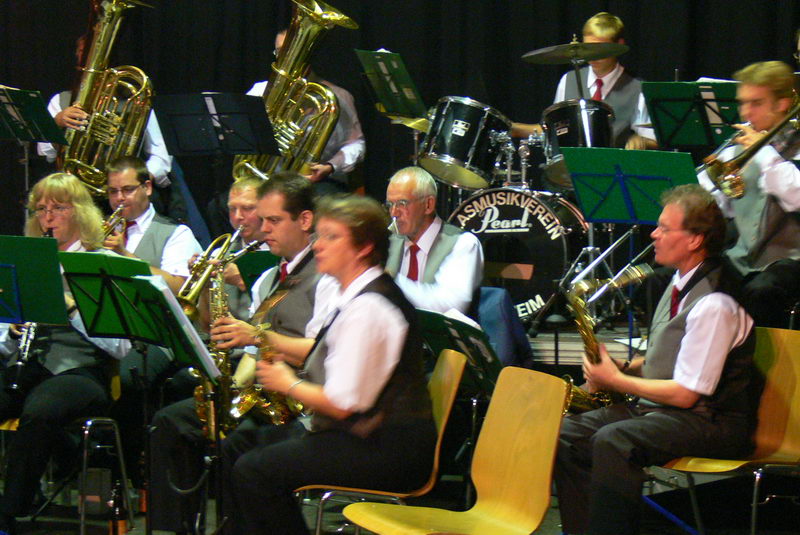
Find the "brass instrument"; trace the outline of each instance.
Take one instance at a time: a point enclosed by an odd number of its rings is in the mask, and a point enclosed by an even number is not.
[[[745,191],[745,185],[741,174],[742,170],[756,153],[782,131],[791,120],[796,122],[800,113],[800,100],[795,96],[795,103],[784,118],[757,141],[738,155],[730,160],[723,162],[719,160],[718,156],[726,146],[729,146],[740,133],[739,131],[733,136],[719,149],[704,159],[705,170],[708,176],[720,191],[728,197],[736,199],[741,198]],[[798,129],[797,125],[793,124],[793,128]]]
[[[232,236],[228,233],[221,235],[214,239],[204,252],[197,258],[191,268],[190,275],[180,288],[177,294],[177,300],[181,305],[184,312],[191,320],[196,321],[199,316],[197,305],[203,289],[209,281],[215,270],[219,267],[220,272],[224,270],[225,258],[232,243],[236,241],[243,227],[239,226]],[[215,265],[212,260],[220,262]]]
[[[292,0],[295,4],[293,16],[281,51],[272,65],[267,87],[263,96],[267,114],[271,122],[280,151],[281,157],[269,155],[239,155],[234,159],[233,174],[234,181],[251,175],[264,179],[274,171],[290,170],[310,174],[309,163],[319,161],[324,148],[338,120],[339,111],[337,98],[329,88],[321,84],[308,81],[305,77],[309,69],[308,60],[320,36],[326,31],[336,26],[357,30],[358,25],[351,19],[331,6],[320,0]]]
[[[125,206],[120,204],[108,218],[103,222],[103,239],[108,238],[112,233],[116,232],[120,225],[124,225],[126,223],[126,219],[120,215]]]
[[[275,425],[284,425],[303,413],[303,405],[292,398],[280,393],[266,390],[260,384],[256,383],[242,390],[233,400],[230,416],[238,420],[250,413],[261,421]],[[259,352],[260,360],[273,363],[275,351],[264,336],[259,345]],[[268,312],[288,295],[288,290],[279,290],[269,297],[265,307],[264,318]],[[263,329],[270,329],[270,324],[262,324]]]
[[[151,82],[142,70],[134,66],[122,66],[108,69],[108,60],[125,10],[135,6],[152,7],[139,0],[105,0],[94,3],[93,9],[101,11],[93,30],[93,37],[77,93],[72,95],[74,105],[89,113],[88,124],[84,130],[67,129],[65,136],[69,144],[61,149],[60,160],[64,171],[76,175],[95,196],[105,196],[106,182],[105,166],[118,157],[133,154],[139,151],[142,133],[149,116],[153,92]]]
[[[654,272],[648,264],[629,265],[611,279],[605,280],[592,280],[584,279],[572,285],[566,295],[568,305],[574,316],[578,331],[582,338],[587,358],[593,364],[597,364],[601,361],[599,345],[594,332],[594,321],[586,308],[587,303],[585,298],[588,293],[602,288],[621,288],[634,283],[639,283]],[[608,405],[625,398],[620,394],[609,392],[602,392],[590,393],[574,385],[571,378],[565,378],[571,385],[565,404],[564,412],[584,412]]]

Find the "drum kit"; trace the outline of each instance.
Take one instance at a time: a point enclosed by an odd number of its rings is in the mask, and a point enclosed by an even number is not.
[[[425,130],[426,134],[417,152],[417,163],[444,184],[440,189],[439,212],[449,214],[448,222],[475,234],[483,243],[485,261],[485,278],[490,284],[505,287],[510,293],[522,320],[540,318],[557,292],[558,284],[575,265],[579,251],[592,243],[591,228],[576,205],[570,199],[572,184],[560,153],[560,147],[611,147],[613,110],[605,103],[583,98],[583,88],[579,88],[581,98],[557,103],[545,109],[537,133],[516,141],[511,137],[512,121],[494,108],[467,97],[449,96],[441,98],[426,118],[406,118],[403,124],[417,131]],[[572,64],[576,70],[587,61],[618,55],[628,50],[627,46],[614,43],[580,43],[574,40],[568,44],[534,50],[524,55],[523,60],[539,64]],[[552,191],[534,190],[528,175],[532,148],[542,150],[544,175]]]

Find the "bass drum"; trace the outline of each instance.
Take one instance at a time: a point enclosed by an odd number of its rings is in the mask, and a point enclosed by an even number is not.
[[[511,130],[511,121],[492,108],[469,98],[448,96],[440,99],[436,106],[430,128],[421,146],[419,157],[419,165],[443,182],[457,188],[478,189],[487,187],[492,179],[492,173],[498,152],[498,148],[492,138],[493,133],[503,133]]]
[[[560,195],[549,192],[510,188],[485,189],[464,201],[448,219],[449,223],[475,234],[482,243],[485,261],[483,284],[506,288],[510,293],[521,320],[532,319],[555,291],[555,281],[563,276],[585,242],[588,227],[579,209]]]

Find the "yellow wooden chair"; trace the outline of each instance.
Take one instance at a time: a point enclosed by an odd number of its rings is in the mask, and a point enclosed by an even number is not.
[[[471,509],[461,512],[432,508],[363,502],[349,505],[344,509],[344,517],[359,526],[382,535],[411,535],[434,534],[463,535],[528,535],[539,527],[550,505],[551,480],[567,387],[566,383],[558,377],[521,368],[507,367],[501,371],[478,439],[472,463],[472,476],[477,492],[477,501]]]
[[[751,533],[756,534],[757,509],[759,501],[759,484],[764,473],[775,467],[797,467],[800,463],[800,331],[766,328],[757,328],[754,361],[757,371],[763,375],[765,382],[758,411],[758,423],[754,438],[756,447],[753,455],[746,459],[729,460],[688,457],[675,459],[666,464],[664,468],[686,472],[689,490],[691,494],[697,530],[702,534],[704,529],[696,499],[694,482],[691,473],[704,473],[735,474],[744,470],[752,470],[754,477],[754,489],[751,507]]]
[[[367,496],[377,499],[384,499],[402,503],[403,499],[424,495],[432,489],[438,479],[439,457],[443,436],[462,376],[466,361],[465,355],[453,350],[446,349],[441,352],[436,365],[428,383],[428,389],[432,402],[432,410],[438,436],[434,453],[433,467],[428,481],[419,489],[406,493],[325,485],[310,485],[300,488],[295,492],[318,490],[323,491],[317,506],[315,535],[321,535],[322,523],[325,504],[335,495],[360,496]]]

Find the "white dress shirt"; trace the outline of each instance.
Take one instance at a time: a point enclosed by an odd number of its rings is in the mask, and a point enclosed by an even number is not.
[[[327,351],[324,363],[326,378],[323,391],[332,404],[341,409],[357,412],[366,411],[373,406],[399,362],[409,326],[401,311],[382,295],[372,292],[358,295],[364,287],[383,274],[383,270],[376,266],[369,269],[360,275],[343,291],[338,293],[330,316],[339,311],[325,336]]]
[[[351,172],[359,162],[363,160],[365,152],[365,140],[356,111],[353,96],[346,90],[327,81],[323,80],[321,82],[332,90],[337,96],[340,112],[338,121],[326,145],[320,158],[321,163],[330,163],[334,169],[334,173],[343,174]],[[252,96],[263,96],[268,84],[267,80],[255,83],[247,93]]]
[[[463,313],[467,312],[472,300],[474,290],[479,287],[483,274],[483,252],[481,244],[477,237],[469,232],[464,232],[458,238],[452,250],[443,261],[436,272],[433,284],[407,279],[411,242],[405,239],[403,257],[398,275],[395,280],[408,299],[415,307],[443,313],[451,309],[455,309]],[[444,222],[437,216],[431,224],[423,233],[417,243],[420,249],[417,253],[418,271],[420,280],[425,270],[427,259]]]
[[[178,225],[165,244],[161,260],[160,268],[170,274],[177,276],[187,277],[191,274],[187,263],[192,256],[204,252],[189,228],[184,225]],[[135,219],[136,223],[128,228],[126,247],[128,251],[134,252],[152,222],[156,212],[151,204],[145,212]]]
[[[638,99],[636,116],[632,124],[632,130],[640,136],[655,140],[654,128],[638,126],[636,125],[650,124],[651,120],[646,105],[643,93],[640,92]],[[618,62],[616,67],[611,71],[601,78],[604,82],[600,92],[604,101],[625,68]],[[598,78],[592,69],[588,67],[587,85],[584,89],[585,98],[591,98],[595,91]],[[561,78],[557,87],[554,103],[561,102],[565,100],[567,78],[567,72]]]
[[[733,298],[721,292],[714,292],[699,299],[687,316],[686,327],[677,358],[672,378],[680,385],[694,392],[704,395],[712,395],[718,383],[728,355],[732,349],[741,345],[746,339],[753,325],[753,320]],[[673,277],[673,284],[679,291],[689,282],[699,265],[681,277],[677,271]],[[682,310],[686,297],[679,304],[678,311]]]
[[[157,184],[161,186],[169,185],[170,181],[167,175],[171,169],[172,159],[167,150],[159,124],[153,111],[151,110],[142,140],[144,153],[148,155],[146,162],[147,169],[153,176]],[[55,161],[58,152],[52,144],[39,142],[37,146],[37,151],[40,156],[44,156],[49,163]],[[47,108],[49,113],[54,117],[62,110],[60,99],[60,93],[56,93],[50,100]]]

